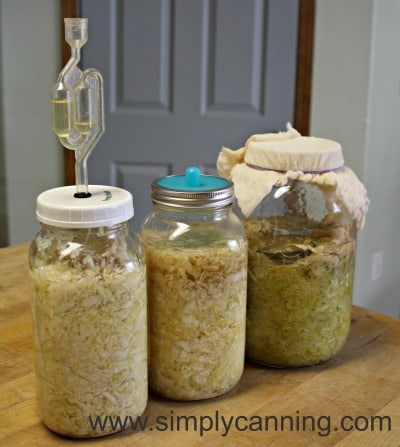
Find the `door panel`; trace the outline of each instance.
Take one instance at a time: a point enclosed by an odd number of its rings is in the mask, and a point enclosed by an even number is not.
[[[173,24],[171,20],[171,0],[165,1],[155,1],[142,0],[130,1],[125,0],[114,5],[114,23],[110,23],[110,32],[114,34],[113,45],[111,50],[116,56],[115,63],[112,69],[115,74],[114,79],[114,111],[121,109],[136,110],[140,113],[145,110],[172,112],[172,98],[170,86],[172,63],[172,38]]]
[[[187,165],[201,165],[205,172],[215,172],[215,163],[222,144],[234,148],[240,147],[250,134],[284,129],[286,122],[294,119],[299,0],[80,0],[80,16],[89,18],[89,39],[83,50],[83,68],[93,66],[101,71],[105,81],[106,131],[89,161],[89,181],[93,183],[112,184],[126,188],[134,194],[136,215],[135,229],[150,208],[150,184],[153,177],[183,172]]]
[[[265,42],[263,37],[264,25],[264,0],[249,1],[244,9],[242,0],[228,0],[208,1],[203,3],[202,53],[203,57],[202,74],[202,112],[206,113],[211,111],[250,112],[257,114],[262,113],[263,103],[261,91],[263,86]],[[241,29],[248,32],[240,32]]]

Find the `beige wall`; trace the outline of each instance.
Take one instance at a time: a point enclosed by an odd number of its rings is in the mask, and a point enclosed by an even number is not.
[[[400,0],[317,0],[317,8],[312,100],[311,134],[330,137],[342,143],[347,164],[355,170],[367,187],[371,204],[365,227],[359,234],[358,241],[354,302],[363,306],[398,317],[400,313],[400,239],[397,230],[400,220],[400,208],[397,203],[400,193],[400,144],[397,135],[400,116],[400,60],[398,46],[400,39]],[[377,279],[372,279],[373,267],[379,276],[379,263],[374,262],[383,252],[382,276]]]

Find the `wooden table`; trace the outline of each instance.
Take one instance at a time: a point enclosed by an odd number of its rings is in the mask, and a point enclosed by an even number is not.
[[[247,365],[242,379],[236,388],[223,397],[201,402],[180,403],[151,396],[143,418],[148,417],[148,427],[143,431],[129,429],[119,434],[92,440],[72,440],[60,437],[50,432],[41,424],[35,408],[35,398],[29,289],[27,273],[27,244],[0,249],[0,447],[36,446],[41,447],[92,445],[97,446],[231,446],[275,446],[294,447],[326,446],[349,447],[353,446],[400,447],[400,321],[359,307],[354,307],[351,332],[346,346],[336,358],[318,366],[295,369],[272,369]],[[228,431],[223,424],[231,424]]]

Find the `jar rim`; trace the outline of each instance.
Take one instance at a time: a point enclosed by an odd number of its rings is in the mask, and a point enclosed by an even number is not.
[[[234,200],[233,187],[233,183],[229,180],[214,176],[208,175],[201,175],[202,182],[198,187],[194,188],[185,187],[184,185],[180,186],[175,186],[173,182],[169,182],[184,176],[171,176],[161,177],[153,181],[151,187],[152,192],[151,195],[153,203],[155,203],[180,208],[221,208],[232,204]]]

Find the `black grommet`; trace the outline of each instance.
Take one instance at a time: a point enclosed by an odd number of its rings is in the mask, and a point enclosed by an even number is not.
[[[90,192],[84,193],[86,192],[78,192],[74,194],[74,197],[77,198],[87,198],[91,197],[91,193]]]

